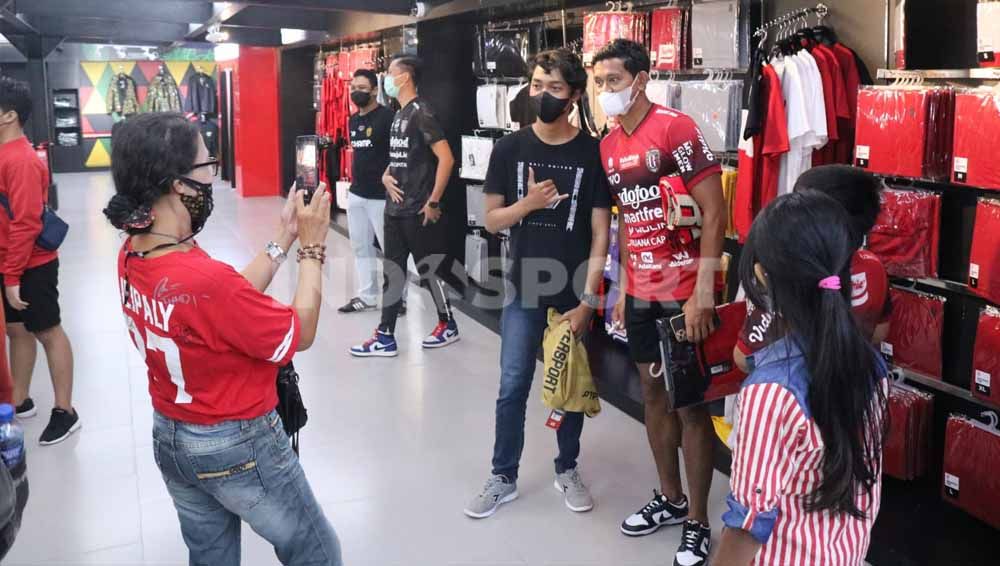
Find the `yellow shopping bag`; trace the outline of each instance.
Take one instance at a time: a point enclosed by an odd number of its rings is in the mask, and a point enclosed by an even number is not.
[[[583,345],[574,338],[569,322],[558,323],[561,316],[555,309],[548,309],[548,327],[545,332],[543,342],[544,369],[543,390],[543,403],[549,408],[566,412],[584,412],[589,418],[598,415],[601,409],[597,391],[590,368],[587,353]]]

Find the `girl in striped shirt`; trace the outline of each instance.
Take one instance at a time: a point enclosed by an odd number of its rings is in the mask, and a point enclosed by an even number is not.
[[[879,508],[888,369],[860,330],[851,313],[851,259],[853,250],[847,214],[836,201],[818,192],[806,191],[778,197],[755,221],[743,252],[739,275],[750,300],[782,315],[774,323],[781,324],[782,338],[747,358],[751,372],[739,396],[739,418],[724,533],[712,566],[781,565],[863,565]]]

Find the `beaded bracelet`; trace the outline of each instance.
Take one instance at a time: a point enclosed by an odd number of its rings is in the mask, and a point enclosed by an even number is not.
[[[319,247],[310,246],[304,249],[299,249],[297,255],[298,255],[297,259],[300,263],[305,259],[313,259],[318,261],[324,265],[326,256],[325,251],[325,246]]]

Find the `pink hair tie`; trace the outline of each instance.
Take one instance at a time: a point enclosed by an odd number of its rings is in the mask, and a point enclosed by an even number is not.
[[[818,285],[820,289],[829,290],[833,290],[837,291],[841,290],[841,280],[839,276],[831,276],[821,280]]]

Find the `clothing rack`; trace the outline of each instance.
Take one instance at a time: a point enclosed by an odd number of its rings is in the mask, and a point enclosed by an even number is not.
[[[823,2],[814,7],[804,8],[788,12],[780,16],[761,25],[754,33],[754,37],[760,37],[766,40],[768,30],[778,27],[783,27],[791,23],[804,18],[810,15],[816,14],[821,26],[823,21],[829,13],[829,9]]]

